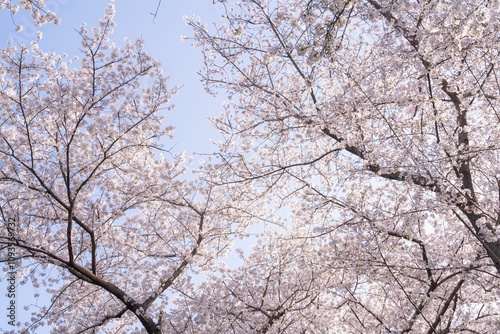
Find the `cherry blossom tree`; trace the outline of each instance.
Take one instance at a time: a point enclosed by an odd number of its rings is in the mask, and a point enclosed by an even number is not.
[[[29,12],[35,24],[39,26],[51,22],[56,24],[60,21],[56,14],[46,9],[45,2],[42,0],[19,0],[15,1],[11,0],[0,0],[0,10],[3,9],[9,10],[12,16],[16,15],[21,8]],[[22,26],[18,26],[18,32],[24,28]]]
[[[500,7],[497,1],[342,0],[276,1],[218,1],[225,10],[223,24],[206,25],[195,19],[187,19],[195,32],[196,44],[203,50],[206,66],[202,74],[209,92],[225,92],[228,96],[226,112],[213,121],[226,138],[219,146],[220,163],[214,166],[214,182],[240,189],[251,186],[258,190],[254,198],[266,199],[280,213],[264,229],[252,254],[241,248],[243,266],[224,269],[178,303],[186,306],[174,328],[209,333],[449,333],[453,332],[496,333],[500,327],[500,150],[500,88],[498,66],[500,55]]]
[[[170,298],[191,287],[193,272],[211,264],[214,257],[225,253],[230,236],[236,231],[230,224],[236,220],[232,215],[234,205],[226,205],[216,195],[216,187],[202,180],[192,181],[185,174],[187,167],[182,155],[169,150],[167,144],[173,128],[162,125],[163,115],[171,108],[169,101],[178,88],[169,88],[160,64],[144,51],[142,41],[127,41],[122,48],[109,41],[113,28],[114,7],[110,5],[99,25],[89,31],[83,24],[79,32],[81,39],[81,56],[73,59],[40,49],[36,40],[28,46],[11,44],[0,51],[0,204],[2,219],[0,231],[0,260],[5,263],[8,259],[8,249],[12,246],[21,266],[15,274],[20,283],[31,280],[35,288],[45,288],[52,297],[50,304],[33,310],[31,322],[20,318],[11,332],[36,333],[39,326],[49,325],[54,333],[161,333],[169,322]],[[238,194],[233,194],[233,200],[239,203]]]

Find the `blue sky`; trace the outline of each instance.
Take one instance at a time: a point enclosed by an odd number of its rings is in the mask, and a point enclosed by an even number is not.
[[[176,106],[165,118],[166,124],[175,126],[174,140],[176,152],[185,151],[188,157],[196,153],[209,153],[215,149],[210,143],[210,139],[217,139],[218,133],[207,119],[222,112],[222,97],[214,98],[205,92],[196,71],[202,68],[203,63],[200,50],[193,48],[190,41],[181,41],[180,35],[191,36],[192,32],[182,19],[184,15],[190,16],[194,14],[201,17],[203,21],[210,22],[219,19],[221,11],[212,5],[212,0],[163,0],[155,20],[150,13],[156,11],[158,0],[116,0],[116,17],[117,27],[111,39],[119,45],[126,36],[131,40],[141,36],[145,41],[145,49],[161,62],[165,72],[170,78],[170,85],[183,86],[179,93],[172,101]],[[88,27],[95,26],[103,14],[107,1],[61,0],[46,0],[49,9],[56,12],[63,21],[57,26],[50,24],[40,27],[36,27],[27,13],[21,10],[14,18],[6,10],[0,11],[0,47],[3,47],[8,39],[12,38],[16,43],[27,44],[36,37],[37,30],[43,32],[43,39],[39,44],[42,49],[72,56],[78,55],[79,37],[75,30],[79,27],[81,22],[86,22]],[[36,291],[29,284],[19,287],[17,303],[18,320],[23,321],[29,320],[29,314],[22,309],[25,306],[37,303],[41,306],[48,303],[47,297],[40,291],[41,296],[38,301],[32,297]],[[11,328],[7,326],[6,309],[7,301],[3,293],[6,289],[6,282],[2,279],[0,286],[0,332]],[[20,33],[15,32],[17,25],[23,25],[24,29]],[[36,333],[49,333],[47,329]]]

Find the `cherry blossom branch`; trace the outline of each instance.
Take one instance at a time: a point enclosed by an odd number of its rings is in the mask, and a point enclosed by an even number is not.
[[[378,176],[389,180],[400,181],[407,181],[423,187],[430,190],[438,192],[440,191],[440,187],[437,181],[428,178],[424,176],[418,175],[413,175],[398,171],[394,172],[383,172],[384,168],[376,163],[367,163],[368,170],[374,173]],[[355,146],[350,145],[344,141],[346,140],[339,136],[334,133],[328,128],[323,128],[322,131],[324,134],[333,139],[340,144],[345,145],[344,149],[348,152],[361,159],[367,162],[367,158],[361,149]]]
[[[107,315],[103,317],[100,321],[79,331],[77,334],[82,334],[94,328],[98,328],[104,325],[110,320],[120,318],[129,310],[126,306],[120,310],[120,311],[113,314]]]
[[[437,316],[427,332],[427,334],[437,333],[437,329],[439,325],[442,320],[442,318],[448,309],[451,303],[455,297],[465,281],[464,279],[461,279],[456,285],[441,308],[439,311]]]
[[[175,269],[168,279],[160,283],[160,284],[155,290],[140,306],[146,311],[156,299],[173,284],[176,279],[183,273],[185,268],[188,266],[192,259],[198,252],[199,248],[204,240],[202,232],[203,232],[204,214],[203,212],[200,216],[200,220],[198,230],[198,236],[195,245],[192,249],[187,258],[182,261],[179,266]]]

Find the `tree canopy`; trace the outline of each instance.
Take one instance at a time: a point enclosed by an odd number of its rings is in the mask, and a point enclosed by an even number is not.
[[[226,23],[209,27],[190,20],[207,64],[202,75],[210,91],[222,91],[230,97],[225,113],[213,121],[227,139],[220,147],[219,182],[244,186],[254,183],[275,206],[289,208],[285,218],[246,261],[246,265],[214,284],[226,286],[223,293],[214,288],[214,298],[226,300],[232,316],[218,318],[224,332],[300,333],[393,332],[401,333],[496,332],[500,326],[498,302],[500,259],[500,176],[499,172],[500,88],[497,64],[499,58],[499,10],[498,1],[319,1],[224,1]]]
[[[55,333],[131,332],[139,324],[149,333],[161,333],[162,313],[168,303],[167,290],[181,290],[190,286],[187,266],[208,263],[213,257],[224,251],[231,231],[230,207],[224,207],[224,202],[216,202],[212,195],[213,186],[203,181],[190,181],[184,176],[187,166],[183,156],[164,148],[173,128],[162,124],[164,114],[170,109],[169,101],[178,88],[169,88],[160,64],[143,50],[143,40],[127,41],[122,48],[111,42],[110,36],[114,28],[114,5],[110,5],[99,25],[90,31],[83,25],[78,32],[81,39],[81,56],[76,60],[40,50],[36,40],[28,46],[11,44],[0,51],[0,168],[0,204],[3,224],[0,236],[3,263],[8,261],[7,251],[12,245],[16,258],[22,261],[16,275],[21,279],[30,277],[35,287],[45,287],[52,296],[51,304],[33,312],[32,322],[18,321],[15,331],[36,333],[42,324],[49,324]],[[14,227],[6,224],[15,220]]]
[[[194,181],[183,176],[187,167],[182,157],[163,148],[172,128],[162,124],[162,115],[177,88],[168,88],[159,63],[142,50],[142,41],[130,42],[121,48],[110,41],[114,6],[110,6],[99,26],[90,32],[81,27],[82,55],[76,64],[52,52],[42,52],[34,41],[29,47],[12,45],[0,51],[0,202],[3,221],[0,238],[3,260],[10,244],[8,217],[17,217],[16,249],[34,283],[47,284],[53,303],[15,330],[32,332],[46,320],[56,333],[401,333],[496,333],[500,327],[500,87],[498,67],[500,48],[500,7],[498,1],[384,0],[216,1],[225,10],[220,21],[208,25],[197,19],[186,19],[194,32],[194,42],[203,52],[206,67],[199,72],[209,92],[227,96],[224,113],[212,120],[223,136],[209,162],[201,166]],[[226,254],[239,253],[241,266],[227,260]],[[57,267],[57,276],[46,274]]]

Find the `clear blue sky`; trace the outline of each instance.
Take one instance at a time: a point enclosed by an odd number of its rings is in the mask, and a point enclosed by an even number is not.
[[[177,129],[174,134],[175,151],[185,151],[188,156],[198,153],[206,153],[214,151],[209,139],[216,139],[218,135],[207,118],[221,113],[222,97],[214,98],[205,92],[196,71],[202,68],[202,56],[200,50],[192,48],[190,41],[180,41],[180,35],[191,36],[192,32],[182,19],[184,15],[196,14],[206,22],[217,20],[220,16],[220,10],[213,6],[211,0],[163,0],[155,20],[150,13],[157,10],[158,0],[116,0],[116,17],[117,27],[112,37],[115,43],[120,44],[126,36],[131,39],[141,36],[145,41],[145,49],[161,62],[165,73],[169,75],[171,85],[184,86],[172,101],[177,107],[170,111],[164,121],[169,125],[174,125]],[[63,0],[46,0],[49,9],[56,12],[62,20],[61,24],[56,26],[51,24],[36,28],[28,14],[22,10],[13,18],[6,10],[0,11],[0,47],[4,46],[8,38],[12,38],[15,42],[27,44],[36,37],[36,31],[42,31],[44,37],[40,44],[41,49],[47,51],[52,50],[61,54],[66,53],[70,56],[77,55],[80,41],[75,29],[79,27],[81,22],[86,22],[88,27],[95,26],[103,14],[107,1]],[[28,284],[18,288],[17,310],[18,320],[23,321],[29,320],[29,314],[23,310],[24,306],[35,304],[42,306],[48,303],[47,297],[40,291],[41,296],[38,301],[33,296],[35,290]],[[10,328],[7,324],[6,311],[7,299],[4,294],[6,283],[2,276],[0,283],[0,333]],[[16,25],[23,25],[24,29],[19,33],[15,32]],[[48,333],[48,328],[36,332],[41,334]]]

